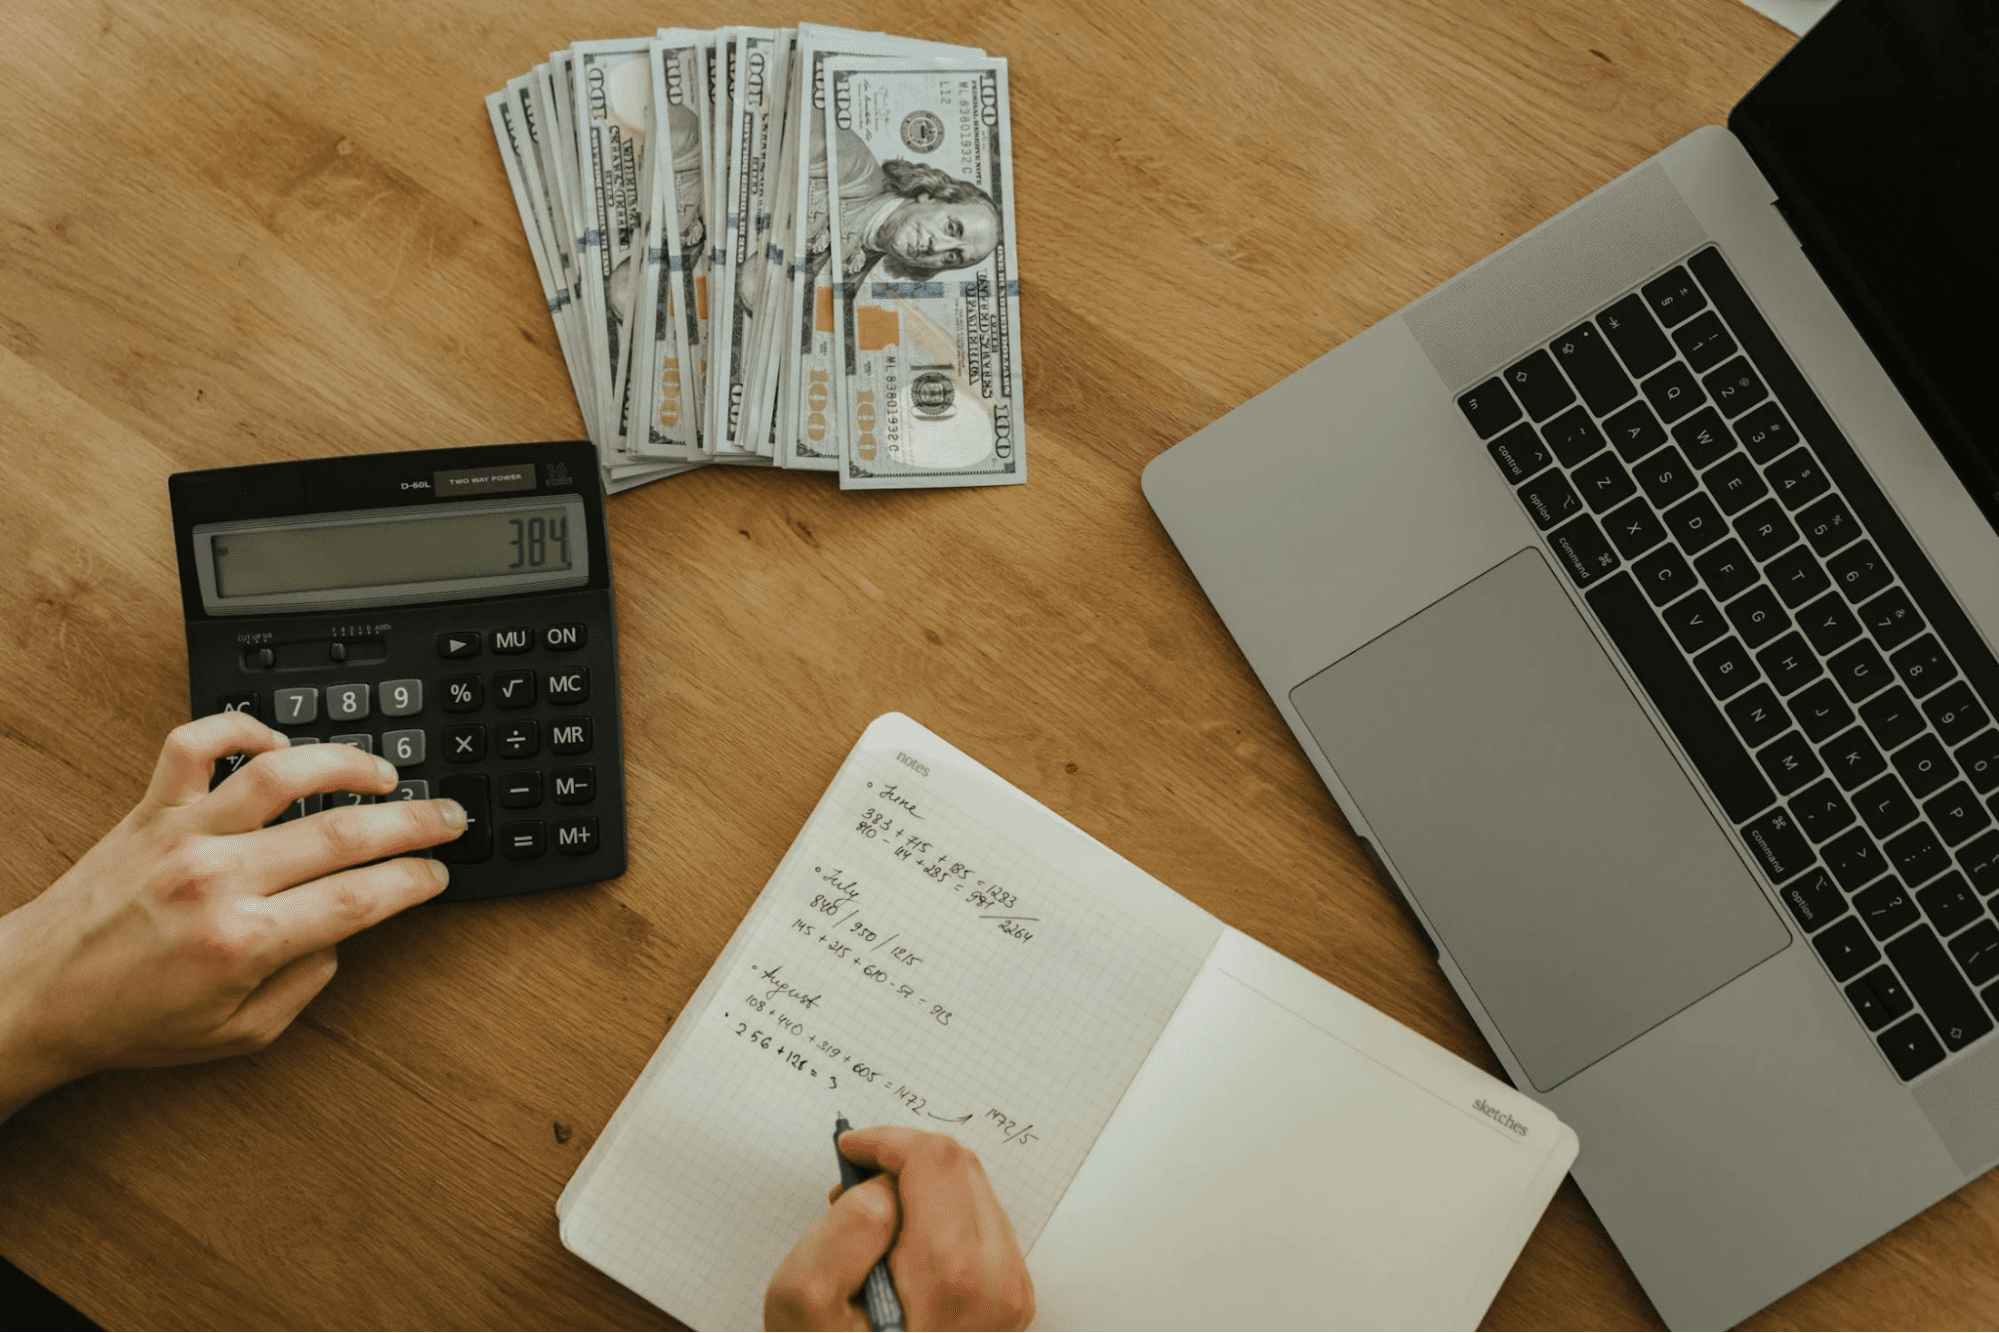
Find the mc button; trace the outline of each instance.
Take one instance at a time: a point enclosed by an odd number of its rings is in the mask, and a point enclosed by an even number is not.
[[[545,678],[545,693],[548,703],[559,705],[579,704],[588,700],[590,692],[588,668],[572,668],[563,670],[547,672]]]

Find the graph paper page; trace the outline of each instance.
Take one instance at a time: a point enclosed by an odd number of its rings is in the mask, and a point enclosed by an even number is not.
[[[778,1262],[825,1207],[825,1192],[838,1178],[831,1131],[840,1113],[856,1126],[891,1122],[950,1133],[978,1152],[1025,1249],[1031,1247],[1220,934],[1220,923],[905,717],[890,713],[867,730],[695,997],[578,1173],[560,1208],[566,1246],[693,1327],[760,1327],[762,1294]]]

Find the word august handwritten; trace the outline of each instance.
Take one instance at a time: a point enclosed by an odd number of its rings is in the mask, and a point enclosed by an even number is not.
[[[992,921],[1001,933],[1023,944],[1035,938],[1027,923],[1037,923],[1040,918],[1022,913],[1017,895],[999,882],[983,878],[974,867],[944,851],[916,821],[925,819],[915,799],[901,790],[899,784],[866,784],[877,802],[864,808],[853,831],[869,841],[885,845],[897,861],[905,862],[979,912],[980,919]]]

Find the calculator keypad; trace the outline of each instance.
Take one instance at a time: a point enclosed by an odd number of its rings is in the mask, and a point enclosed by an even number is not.
[[[278,688],[274,693],[274,722],[281,727],[310,725],[318,720],[320,691],[315,687]]]
[[[363,683],[331,685],[327,687],[325,704],[327,720],[334,722],[354,721],[367,717],[370,711],[370,685]]]

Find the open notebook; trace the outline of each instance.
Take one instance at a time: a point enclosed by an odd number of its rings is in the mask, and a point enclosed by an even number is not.
[[[857,1126],[892,1121],[951,1133],[978,1152],[1029,1258],[1043,1327],[1475,1327],[1577,1152],[1576,1136],[1549,1111],[1209,915],[906,717],[889,713],[868,728],[740,927],[560,1197],[557,1210],[566,1247],[693,1327],[760,1327],[763,1291],[778,1262],[821,1211],[837,1174],[830,1133],[839,1112]]]

